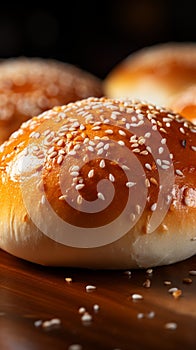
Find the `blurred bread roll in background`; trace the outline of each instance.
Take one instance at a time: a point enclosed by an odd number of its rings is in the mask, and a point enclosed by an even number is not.
[[[56,105],[61,105],[91,96],[100,97],[103,95],[102,88],[102,84],[100,80],[92,74],[81,69],[73,65],[53,59],[47,59],[36,57],[15,57],[6,59],[0,61],[0,143],[7,139],[22,123],[31,117],[51,108]]]
[[[142,99],[169,108],[173,108],[176,113],[180,113],[184,116],[192,121],[196,120],[196,101],[195,94],[196,88],[191,86],[196,85],[196,43],[192,42],[169,42],[167,43],[162,43],[144,48],[134,52],[120,62],[109,72],[104,81],[104,91],[105,95],[111,98],[116,98],[129,97]]]

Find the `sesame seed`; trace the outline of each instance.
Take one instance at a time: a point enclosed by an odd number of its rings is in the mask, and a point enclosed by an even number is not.
[[[151,207],[151,211],[153,211],[154,212],[157,208],[157,203],[154,203]]]
[[[174,322],[170,322],[165,324],[165,328],[169,330],[176,330],[177,328],[177,324]]]
[[[79,344],[71,344],[68,348],[68,350],[82,350],[82,346]]]
[[[85,313],[86,312],[86,308],[85,307],[81,307],[78,309],[78,313],[81,314]]]
[[[166,281],[168,280],[164,281],[164,285],[168,286],[171,285],[171,281]]]
[[[130,188],[134,186],[135,185],[137,184],[134,182],[132,182],[128,181],[130,182],[126,182],[126,187]]]
[[[191,270],[190,272],[189,270],[189,275],[196,276],[196,270]]]
[[[151,137],[151,133],[149,132],[148,132],[143,136],[146,138],[150,138]]]
[[[191,146],[191,149],[196,152],[196,146]]]
[[[96,312],[99,311],[100,307],[98,304],[94,304],[93,306],[93,310]]]
[[[76,151],[74,150],[72,150],[68,152],[68,155],[76,155]]]
[[[74,171],[69,174],[73,177],[78,177],[79,176],[79,172]]]
[[[121,140],[119,140],[118,143],[120,146],[124,146],[125,144],[125,142]]]
[[[168,292],[172,294],[173,293],[179,290],[177,289],[179,288],[173,287],[169,289]]]
[[[109,144],[108,142],[107,144],[105,144],[103,148],[105,149],[103,150],[108,150],[110,145]]]
[[[144,150],[140,152],[140,155],[148,155],[148,151],[146,150]]]
[[[88,285],[85,287],[86,291],[86,292],[90,292],[96,290],[96,286],[92,285]]]
[[[109,176],[109,180],[112,182],[116,181],[115,180],[115,178],[110,172]]]
[[[155,316],[155,312],[154,311],[150,311],[147,315],[147,318],[150,319],[154,318]]]
[[[97,152],[97,155],[101,155],[103,153],[104,149],[103,148],[99,148]]]
[[[161,144],[166,144],[166,140],[167,142],[166,138],[162,138],[161,140]]]
[[[164,152],[164,148],[163,147],[159,147],[158,152],[160,154],[162,154]]]
[[[150,164],[149,163],[145,163],[145,168],[149,170],[152,170],[152,168]]]
[[[132,295],[132,299],[135,300],[142,300],[143,298],[143,296],[139,294],[135,294],[137,293],[133,294]]]
[[[134,222],[135,221],[136,215],[133,213],[131,213],[130,216],[131,221]]]
[[[101,129],[100,126],[95,126],[91,129],[95,131],[97,130],[100,130]]]
[[[123,130],[119,130],[118,133],[122,136],[126,136],[126,134]]]
[[[77,191],[82,189],[85,185],[83,184],[77,184],[75,187],[75,188]]]
[[[102,141],[98,143],[96,147],[98,149],[103,147],[104,145],[104,143]]]
[[[68,284],[72,283],[72,278],[68,277],[66,277],[65,280]]]
[[[179,129],[182,134],[185,134],[185,131],[183,127],[179,127],[181,128]]]
[[[49,153],[49,158],[51,158],[51,159],[57,156],[58,152],[57,154],[57,151],[52,152],[50,155]]]
[[[91,169],[88,173],[88,177],[91,178],[94,176],[94,169]]]
[[[92,321],[92,316],[87,312],[85,312],[82,316],[81,318],[82,322],[88,322]]]
[[[78,195],[77,200],[77,204],[80,205],[82,204],[83,199],[81,195]]]
[[[144,313],[138,313],[137,316],[138,319],[140,319],[144,318]]]
[[[34,326],[36,327],[40,327],[41,326],[43,321],[42,320],[38,320],[34,322]]]
[[[99,199],[104,200],[105,200],[105,199],[104,195],[100,192],[99,191],[97,195]]]
[[[183,281],[184,284],[191,284],[192,283],[192,279],[190,278],[184,278]]]
[[[87,147],[90,152],[94,152],[94,147],[93,146],[89,146]]]
[[[109,129],[108,129],[104,131],[106,132],[104,133],[109,134],[113,134],[113,130]]]
[[[181,170],[177,169],[176,168],[175,172],[177,175],[182,176],[183,176],[183,172]]]
[[[59,155],[57,159],[57,164],[59,164],[60,165],[63,161],[63,155]]]
[[[105,163],[104,159],[102,159],[99,164],[100,168],[104,168],[105,167]]]
[[[122,169],[125,170],[129,171],[130,169],[128,166],[124,165],[122,165]]]

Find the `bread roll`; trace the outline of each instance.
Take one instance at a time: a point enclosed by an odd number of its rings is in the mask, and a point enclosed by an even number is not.
[[[183,94],[185,90],[196,83],[196,42],[168,42],[146,47],[135,52],[134,52],[117,64],[108,74],[104,80],[104,89],[105,95],[111,98],[119,98],[126,97],[144,99],[152,103],[164,106],[168,108],[173,108],[174,104],[173,100],[179,95]],[[195,112],[192,108],[192,99],[190,107],[188,98],[186,101],[186,110],[191,109],[192,113],[187,113],[185,110],[185,116],[191,120],[196,118]],[[184,109],[178,108],[178,104],[175,104],[175,111],[179,113],[184,111]]]
[[[66,105],[56,107],[26,121],[0,148],[0,247],[11,254],[23,259],[43,265],[104,269],[143,268],[174,263],[193,256],[196,251],[196,126],[179,115],[169,112],[165,109],[137,100],[116,100],[104,98],[89,98]]]
[[[171,101],[170,103],[170,107],[175,111],[173,112],[177,112],[181,114],[185,117],[190,120],[195,124],[196,124],[196,84],[194,85],[192,85],[186,89],[182,92],[178,94],[173,96]]]
[[[5,59],[0,62],[0,144],[7,139],[11,133],[19,128],[20,124],[31,117],[40,113],[57,105],[61,105],[91,96],[99,97],[103,95],[101,82],[98,78],[87,72],[73,65],[52,59],[19,57]]]

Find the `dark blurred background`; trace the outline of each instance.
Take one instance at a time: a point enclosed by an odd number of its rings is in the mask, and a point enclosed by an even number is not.
[[[102,78],[107,75],[112,67],[129,54],[143,47],[163,42],[174,41],[196,41],[196,23],[195,0],[178,1],[158,0],[144,0],[84,1],[58,1],[42,4],[43,3],[30,2],[22,4],[14,3],[13,5],[4,3],[0,8],[0,58],[4,58],[16,56],[36,56],[53,58],[74,64]]]

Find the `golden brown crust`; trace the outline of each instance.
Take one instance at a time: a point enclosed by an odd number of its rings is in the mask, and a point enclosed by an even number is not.
[[[30,117],[40,114],[40,113],[57,105],[65,104],[91,96],[100,97],[103,95],[101,82],[98,78],[87,72],[73,65],[62,62],[52,59],[19,57],[2,60],[0,63],[0,143],[8,138],[13,131],[17,130],[20,125]]]
[[[170,102],[171,107],[174,111],[175,112],[179,113],[185,117],[190,120],[195,124],[196,124],[196,85],[192,85],[186,89],[182,92],[178,94],[173,96],[171,103]]]
[[[196,127],[181,116],[147,103],[129,100],[125,101],[106,99],[90,98],[60,107],[55,107],[28,121],[0,147],[0,204],[2,209],[0,216],[0,247],[16,255],[28,260],[46,264],[91,267],[133,267],[164,264],[180,260],[194,254],[195,250],[191,241],[195,236],[196,218]],[[32,222],[28,211],[26,197],[31,194],[30,203],[40,222],[39,209],[48,201],[54,213],[64,221],[72,225],[90,230],[95,227],[102,226],[102,231],[124,211],[127,205],[130,187],[133,198],[129,204],[129,220],[135,223],[126,235],[103,247],[84,249],[64,246],[55,242],[39,231]],[[99,192],[98,185],[103,178],[114,187],[114,199],[100,212],[98,203],[95,213],[85,210],[85,200],[92,203],[98,199],[102,203],[106,202],[110,186],[104,187],[105,192]],[[165,216],[156,229],[150,233],[150,220],[154,213],[169,205]],[[160,243],[164,246],[165,242],[172,242],[172,247],[168,247],[168,255],[161,251]],[[158,197],[162,186],[163,190],[163,208],[158,208]],[[41,197],[37,197],[36,188],[42,182],[43,187]],[[39,256],[33,255],[36,248],[41,252]],[[56,252],[46,251],[53,246]],[[175,254],[175,243],[179,246]],[[141,175],[138,162],[143,170]],[[49,225],[53,223],[47,218]],[[29,166],[21,167],[22,163]],[[20,248],[24,245],[25,249]]]
[[[181,93],[196,82],[196,43],[192,42],[169,42],[144,48],[131,54],[114,67],[105,79],[104,86],[106,96],[114,98],[125,97],[136,97],[141,99],[145,99],[153,103],[162,105],[168,108],[172,108],[172,98],[177,94]],[[188,114],[189,119],[192,120],[192,115]],[[177,110],[178,114],[181,110]]]

